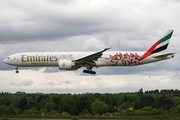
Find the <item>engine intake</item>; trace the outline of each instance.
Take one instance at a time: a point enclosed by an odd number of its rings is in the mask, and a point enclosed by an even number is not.
[[[75,63],[73,61],[69,60],[59,60],[58,65],[60,70],[77,70],[76,66],[75,68]]]

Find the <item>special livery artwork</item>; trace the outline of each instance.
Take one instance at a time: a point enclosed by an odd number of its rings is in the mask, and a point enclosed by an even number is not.
[[[128,66],[133,65],[139,65],[140,63],[141,58],[140,60],[141,57],[136,53],[126,53],[128,52],[124,53],[118,52],[120,53],[117,53],[113,55],[109,55],[109,58],[105,58],[107,61],[109,59],[112,64],[113,62],[113,65],[118,65],[116,64],[120,63],[124,65],[130,65]]]

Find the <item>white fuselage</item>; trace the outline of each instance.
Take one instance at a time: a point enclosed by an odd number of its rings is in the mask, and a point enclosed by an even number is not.
[[[26,52],[22,53],[14,54],[5,59],[4,62],[8,64],[13,66],[26,67],[38,67],[40,66],[45,67],[58,66],[58,62],[61,60],[70,60],[72,61],[83,56],[86,56],[93,53],[91,52]],[[148,56],[147,58],[140,60],[140,58],[143,54],[145,52],[104,52],[102,56],[96,61],[95,62],[97,67],[104,66],[132,66],[145,64],[149,63],[163,60],[172,58],[174,56],[168,56],[159,58],[155,58],[151,56]],[[82,65],[81,67],[86,67]]]

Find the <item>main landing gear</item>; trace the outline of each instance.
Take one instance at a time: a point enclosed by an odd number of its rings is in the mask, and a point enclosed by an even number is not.
[[[95,76],[96,72],[95,71],[89,70],[83,70],[84,73],[90,74],[94,74]]]
[[[18,66],[16,66],[15,69],[17,70],[14,72],[18,74],[19,73],[18,68]]]
[[[88,64],[85,64],[86,69],[82,71],[85,73],[90,74],[96,75],[95,74],[97,73],[91,69],[93,68],[92,65]]]

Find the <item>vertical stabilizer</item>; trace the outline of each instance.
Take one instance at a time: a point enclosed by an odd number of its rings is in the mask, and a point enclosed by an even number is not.
[[[147,57],[152,54],[160,52],[167,49],[169,42],[174,30],[168,30],[162,38],[160,39],[154,44],[141,56],[141,60]]]

